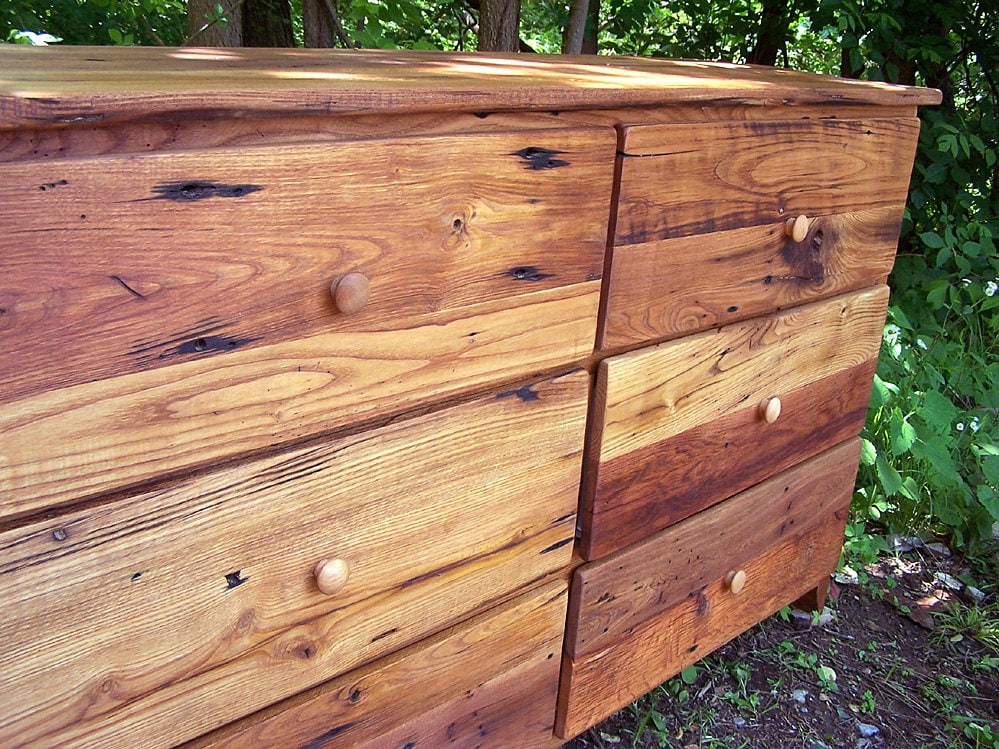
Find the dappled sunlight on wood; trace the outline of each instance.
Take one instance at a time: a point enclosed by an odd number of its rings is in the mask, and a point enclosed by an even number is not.
[[[711,106],[836,103],[934,103],[925,90],[817,76],[800,72],[726,63],[617,57],[454,53],[429,51],[209,48],[28,47],[10,44],[0,49],[0,129],[26,124],[129,120],[204,116],[223,111],[243,117],[378,112],[554,110],[695,103]]]

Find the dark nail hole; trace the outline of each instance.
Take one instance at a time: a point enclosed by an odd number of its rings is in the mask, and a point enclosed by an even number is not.
[[[361,690],[355,688],[350,694],[349,698],[351,702],[356,702],[360,699],[361,695]]]
[[[459,230],[462,228],[463,224],[462,220],[460,218],[456,218],[453,222],[453,227],[455,230]]]

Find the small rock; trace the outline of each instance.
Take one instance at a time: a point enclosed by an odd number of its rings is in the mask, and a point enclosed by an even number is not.
[[[794,689],[791,694],[793,699],[797,702],[803,704],[805,703],[809,693],[806,689]]]
[[[951,557],[951,550],[945,544],[937,542],[926,544],[925,548],[934,553],[944,557]]]
[[[876,726],[864,723],[858,723],[858,728],[863,738],[872,738],[880,733],[880,729]]]
[[[836,582],[845,585],[853,585],[858,583],[859,577],[858,573],[855,570],[848,566],[844,566],[841,570],[835,573],[833,577]]]
[[[869,749],[873,745],[870,739],[866,738],[861,738],[857,740],[856,747],[858,749]]]
[[[889,536],[888,540],[891,547],[895,553],[903,553],[911,551],[918,548],[923,548],[923,540],[917,536],[902,536],[893,534]]]
[[[746,720],[740,716],[736,716],[733,720],[733,724],[734,724],[736,728],[742,728],[746,726]]]
[[[942,572],[937,572],[933,575],[938,581],[951,590],[955,591],[959,591],[964,587],[961,581],[946,573]]]
[[[977,588],[970,585],[966,587],[964,592],[977,603],[982,603],[987,595],[984,592]]]
[[[812,627],[822,627],[827,625],[834,620],[834,614],[832,610],[825,606],[816,616],[815,612],[804,612],[796,609],[792,609],[792,618],[796,627],[800,629],[806,629]]]

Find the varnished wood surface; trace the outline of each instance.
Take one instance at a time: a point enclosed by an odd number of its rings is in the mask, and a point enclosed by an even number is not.
[[[785,106],[768,107],[748,105],[683,105],[625,109],[532,111],[524,112],[433,112],[392,115],[289,116],[274,118],[209,119],[185,122],[144,122],[106,123],[82,128],[37,126],[0,131],[0,162],[81,158],[107,154],[182,152],[207,148],[256,148],[262,145],[291,145],[333,143],[349,140],[509,131],[589,126],[617,127],[622,125],[757,120],[787,120],[790,115],[802,120],[821,119],[834,113],[837,118],[890,117],[904,118],[916,116],[916,106],[880,106],[875,109],[862,105],[796,105],[792,111]]]
[[[575,658],[594,653],[625,636],[632,628],[674,606],[729,571],[741,568],[763,549],[772,546],[788,536],[805,533],[834,510],[838,510],[851,493],[859,462],[860,442],[855,437],[827,451],[778,474],[728,500],[610,556],[581,566],[574,574],[565,652]]]
[[[400,749],[478,748],[483,749],[554,749],[560,742],[553,738],[554,711],[567,595],[564,580],[540,588],[362,669],[344,675],[192,743],[183,749],[270,749],[274,747],[308,747],[312,749]]]
[[[893,263],[904,209],[901,204],[892,207],[814,217],[806,239],[797,243],[783,234],[783,222],[613,248],[610,275],[605,281],[605,317],[601,320],[600,345],[606,350],[652,340],[669,339],[868,286],[885,283]]]
[[[615,245],[636,244],[675,237],[765,225],[774,225],[799,214],[824,215],[904,204],[920,121],[909,118],[772,122],[732,122],[707,125],[655,125],[627,128],[623,140],[624,153],[615,237]]]
[[[265,147],[0,165],[0,203],[19,207],[0,216],[0,336],[6,356],[0,358],[0,405],[36,393],[323,334],[349,336],[420,326],[418,318],[500,299],[515,307],[525,294],[597,280],[602,272],[616,136],[610,127],[364,141],[339,144]],[[359,314],[343,315],[334,306],[328,287],[340,274],[363,272],[371,283],[371,300]]]
[[[310,337],[42,393],[0,406],[0,516],[9,518],[203,466],[326,431],[386,418],[390,414],[438,403],[461,393],[578,361],[592,349],[600,281],[525,295],[512,310],[507,300],[424,317],[419,323],[396,330],[318,334]]]
[[[587,560],[596,559],[690,515],[844,439],[855,435],[863,424],[889,293],[884,286],[799,307],[773,316],[746,321],[604,360],[600,366],[595,393],[582,498],[580,554]],[[757,413],[760,400],[777,396],[785,406],[777,423],[767,424]]]
[[[780,609],[820,583],[835,567],[839,557],[853,487],[852,480],[838,490],[833,512],[818,516],[806,531],[786,533],[775,545],[760,550],[739,568],[746,572],[746,585],[737,596],[726,588],[723,575],[713,579],[665,611],[628,630],[612,643],[578,659],[564,654],[555,732],[566,739],[593,725],[703,657],[749,627]],[[778,501],[783,500],[783,491],[778,491]]]
[[[576,372],[338,441],[283,453],[149,491],[126,502],[108,504],[17,528],[0,536],[0,698],[0,745],[164,747],[196,736],[445,628],[554,573],[564,574],[572,552],[588,385],[586,372]],[[320,593],[312,576],[316,562],[329,557],[345,558],[351,570],[344,588],[333,596]]]
[[[90,124],[117,120],[231,117],[372,112],[468,111],[596,108],[689,103],[779,105],[824,103],[901,105],[936,104],[941,100],[938,91],[818,76],[794,71],[717,63],[626,58],[357,50],[284,50],[69,47],[29,48],[9,44],[0,50],[0,129],[41,124]]]

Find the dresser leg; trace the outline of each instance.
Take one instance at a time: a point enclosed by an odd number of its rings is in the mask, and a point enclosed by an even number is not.
[[[795,601],[792,605],[795,608],[805,612],[820,611],[824,608],[829,590],[829,580],[827,576],[821,581],[817,587],[811,589]]]

